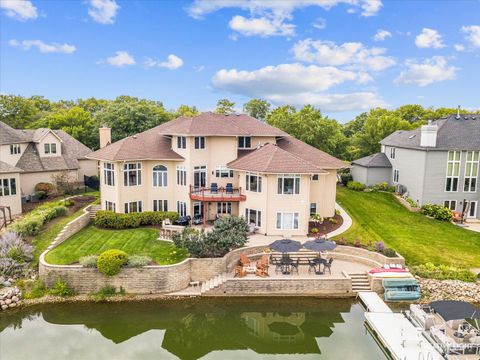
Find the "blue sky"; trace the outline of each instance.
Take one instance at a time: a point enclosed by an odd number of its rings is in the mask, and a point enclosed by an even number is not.
[[[309,103],[321,108],[324,113],[343,121],[376,106],[394,107],[408,103],[416,103],[426,106],[442,106],[472,108],[480,108],[480,1],[299,0],[295,2],[284,1],[220,0],[182,2],[178,1],[133,1],[105,0],[72,1],[0,0],[0,93],[27,95],[42,95],[53,100],[95,97],[112,99],[119,95],[130,95],[162,101],[168,109],[182,104],[195,105],[202,110],[214,109],[217,99],[227,97],[235,101],[239,110],[245,102],[254,97],[265,98],[276,105],[291,104],[299,106]]]

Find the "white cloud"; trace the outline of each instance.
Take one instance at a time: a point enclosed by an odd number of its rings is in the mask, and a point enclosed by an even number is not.
[[[38,15],[36,7],[28,0],[0,0],[0,8],[4,9],[5,14],[10,17],[23,21],[33,19],[37,19]]]
[[[171,55],[168,55],[167,60],[162,62],[152,58],[147,58],[145,62],[144,63],[145,66],[149,67],[153,67],[157,66],[167,68],[171,70],[174,70],[179,68],[183,66],[184,62],[181,58],[173,54],[169,54]]]
[[[313,27],[321,30],[326,28],[327,24],[327,23],[326,19],[320,17],[316,19],[312,25]]]
[[[362,10],[361,15],[367,17],[376,15],[378,13],[380,9],[383,5],[381,0],[365,0],[361,2],[360,6]]]
[[[89,16],[95,21],[102,24],[113,24],[117,13],[120,7],[114,0],[90,0],[90,6],[88,12]]]
[[[437,30],[428,28],[423,28],[422,32],[416,36],[415,43],[417,47],[422,48],[442,48],[445,46],[443,43],[442,37]]]
[[[421,86],[426,86],[432,83],[455,79],[458,68],[453,66],[448,65],[447,60],[441,56],[436,56],[426,59],[422,62],[418,62],[413,60],[407,60],[405,65],[406,67],[394,81],[397,84],[409,84]]]
[[[465,51],[465,46],[461,44],[455,44],[454,46],[455,50],[460,52]]]
[[[383,29],[379,29],[376,33],[373,38],[373,40],[377,42],[382,41],[392,36],[391,32],[388,31]]]
[[[116,51],[115,56],[109,57],[106,60],[107,63],[113,66],[119,67],[130,66],[128,65],[133,65],[135,64],[135,60],[133,56],[131,56],[128,52],[124,51]]]
[[[9,45],[20,48],[24,50],[28,50],[34,47],[38,49],[41,53],[59,53],[70,54],[76,51],[76,47],[70,44],[46,43],[40,40],[26,40],[20,41],[14,40],[10,40]]]
[[[394,65],[395,61],[390,57],[382,55],[387,51],[383,48],[366,48],[362,43],[356,42],[345,43],[338,45],[333,42],[319,40],[315,41],[311,39],[306,39],[300,41],[295,44],[292,50],[296,59],[302,61],[323,65],[342,66],[349,66],[353,68],[360,68],[365,70],[380,71]]]
[[[235,69],[223,69],[217,72],[212,79],[213,86],[217,89],[246,96],[264,98],[276,104],[284,104],[303,105],[308,103],[319,106],[328,111],[339,111],[366,108],[379,105],[382,101],[374,94],[369,92],[361,92],[349,94],[329,94],[324,91],[346,82],[364,83],[371,80],[368,74],[340,69],[331,66],[325,67],[314,65],[307,66],[297,63],[292,64],[282,64],[275,66],[268,66],[252,71],[242,71]]]
[[[245,36],[259,36],[263,37],[276,36],[290,36],[294,34],[295,25],[284,23],[282,19],[262,17],[248,19],[242,16],[237,15],[232,18],[229,23],[229,27],[233,30]]]
[[[462,32],[466,34],[466,39],[472,46],[476,47],[480,47],[480,25],[472,25],[468,26],[462,26],[461,31]]]

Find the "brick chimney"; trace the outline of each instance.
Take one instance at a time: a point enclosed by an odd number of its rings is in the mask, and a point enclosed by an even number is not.
[[[111,128],[104,126],[103,126],[99,128],[99,136],[100,148],[102,148],[110,144],[111,142]]]

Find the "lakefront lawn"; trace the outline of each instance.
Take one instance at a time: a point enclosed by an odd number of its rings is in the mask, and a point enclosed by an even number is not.
[[[480,267],[480,233],[464,229],[450,223],[428,218],[421,214],[408,211],[390,193],[378,192],[356,192],[343,187],[337,187],[337,201],[349,214],[353,220],[352,227],[344,233],[334,239],[343,239],[353,244],[358,240],[364,244],[372,243],[383,241],[387,246],[392,248],[405,257],[409,265],[431,262],[437,265],[443,264],[476,268]]]
[[[158,229],[148,228],[142,228],[119,230],[102,229],[89,225],[45,255],[47,263],[63,265],[77,263],[81,257],[89,255],[99,255],[106,250],[113,249],[117,249],[125,251],[129,255],[142,255],[149,256],[155,264],[164,265],[178,263],[186,258],[187,254],[186,250],[177,248],[171,243],[164,241],[158,240],[159,234]]]

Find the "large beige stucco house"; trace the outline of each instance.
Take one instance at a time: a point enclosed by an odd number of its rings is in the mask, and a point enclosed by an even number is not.
[[[201,215],[205,221],[229,214],[246,217],[250,224],[255,224],[259,232],[270,235],[307,235],[310,215],[315,213],[325,217],[333,216],[335,212],[336,178],[337,170],[345,167],[345,163],[292,137],[285,132],[246,115],[223,115],[207,112],[194,117],[181,117],[146,131],[110,144],[109,128],[100,128],[100,144],[105,147],[86,156],[100,161],[100,174],[102,208],[122,213],[142,211],[178,211],[180,215]]]
[[[54,175],[65,172],[74,181],[83,182],[83,175],[89,176],[98,174],[97,161],[85,158],[85,155],[91,152],[91,150],[68,134],[60,130],[54,130],[43,128],[32,130],[21,130],[15,129],[0,121],[0,206],[9,206],[13,216],[22,212],[22,196],[26,197],[35,193],[35,185],[40,182],[47,182],[52,183]],[[0,214],[0,223],[4,215]]]

